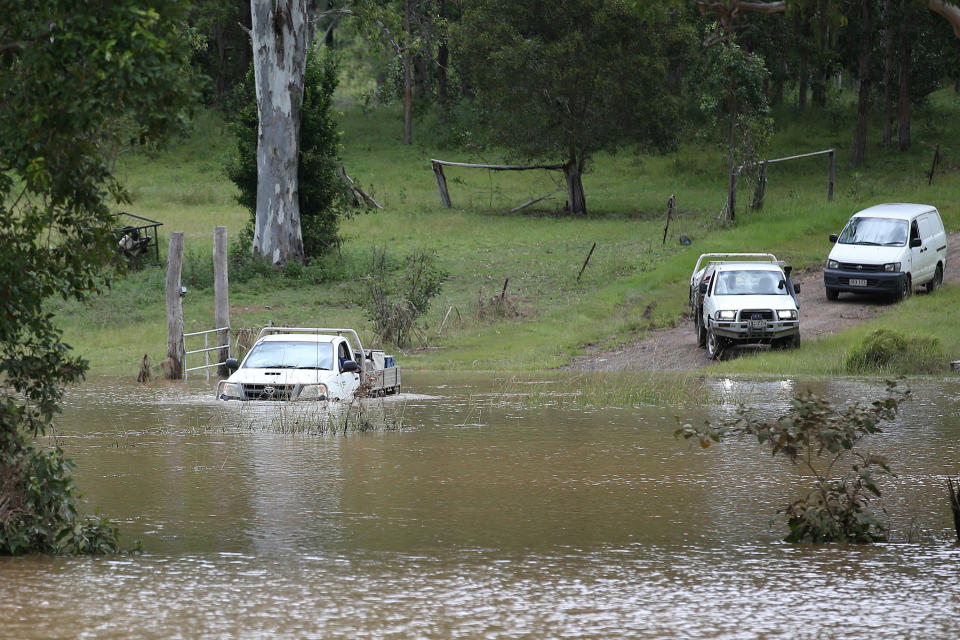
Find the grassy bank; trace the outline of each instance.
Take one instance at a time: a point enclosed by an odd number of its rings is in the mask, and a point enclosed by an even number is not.
[[[692,142],[665,156],[626,151],[598,156],[584,180],[589,217],[560,217],[564,196],[556,177],[546,172],[500,173],[462,169],[447,169],[453,209],[441,208],[429,158],[492,162],[504,157],[431,145],[429,124],[415,129],[415,145],[400,145],[402,123],[398,111],[347,109],[342,116],[344,166],[386,208],[383,212],[359,213],[342,224],[343,251],[296,275],[256,279],[231,285],[232,324],[236,328],[268,324],[358,326],[366,343],[377,343],[359,303],[374,246],[397,258],[421,247],[435,251],[449,278],[423,324],[428,346],[403,354],[403,365],[416,368],[534,370],[560,366],[586,345],[610,345],[639,338],[646,330],[678,323],[686,303],[686,281],[698,254],[709,251],[771,251],[798,267],[823,262],[827,252],[826,234],[837,231],[853,211],[884,200],[928,202],[939,207],[949,231],[960,227],[960,96],[944,91],[914,118],[914,148],[908,153],[871,147],[869,167],[853,170],[848,166],[850,121],[783,109],[777,113],[777,136],[769,158],[835,147],[839,150],[835,200],[826,201],[827,160],[819,158],[771,166],[764,209],[750,211],[750,185],[741,186],[736,224],[720,222],[726,182],[722,152],[713,146]],[[155,156],[134,155],[119,160],[134,200],[128,211],[163,222],[160,248],[165,251],[169,231],[185,230],[189,259],[185,274],[190,289],[184,304],[187,331],[213,328],[213,296],[207,275],[214,226],[224,224],[235,238],[248,218],[233,200],[234,190],[220,170],[232,146],[227,128],[211,113],[196,122],[192,135]],[[61,304],[56,307],[67,340],[98,372],[134,375],[145,352],[155,363],[165,356],[164,269],[149,268],[119,279],[107,294],[85,305]],[[719,366],[722,371],[837,373],[837,354],[861,339],[866,327],[805,346],[796,354],[743,358]],[[923,321],[957,301],[948,287],[942,296],[918,297],[895,307],[877,322],[895,322],[906,333],[926,330]],[[941,321],[936,324],[943,348],[957,352],[960,329]],[[681,213],[662,244],[666,200],[675,193]],[[490,316],[487,301],[500,293],[506,280],[510,314]],[[940,144],[947,168],[927,186],[927,174],[935,145]],[[554,196],[520,212],[509,213],[510,208],[553,191]],[[597,246],[581,278],[579,272],[593,243]],[[678,243],[681,233],[693,239],[689,248]]]

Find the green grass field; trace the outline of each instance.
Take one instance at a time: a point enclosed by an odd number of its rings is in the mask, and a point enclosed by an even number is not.
[[[874,203],[889,201],[926,202],[938,206],[949,231],[960,229],[960,95],[944,90],[913,116],[913,149],[906,153],[871,146],[868,167],[852,170],[848,163],[852,118],[803,113],[787,107],[776,112],[777,132],[769,158],[836,147],[838,166],[834,201],[826,200],[827,158],[821,157],[770,166],[764,209],[750,211],[751,186],[742,181],[735,225],[719,219],[727,196],[723,152],[713,144],[689,142],[672,154],[652,155],[629,149],[595,157],[584,180],[589,217],[561,217],[565,196],[558,176],[544,171],[500,173],[447,167],[446,172],[453,208],[441,208],[429,159],[497,163],[505,157],[434,146],[429,141],[436,125],[414,127],[414,145],[401,145],[402,121],[399,110],[347,108],[340,118],[345,169],[386,208],[376,212],[360,212],[342,223],[342,254],[326,257],[316,269],[341,276],[319,282],[310,269],[300,278],[265,278],[231,285],[232,327],[273,324],[358,326],[366,343],[377,343],[359,303],[374,246],[397,258],[417,249],[433,250],[449,277],[422,324],[426,343],[403,354],[404,366],[422,369],[540,370],[560,366],[586,345],[610,345],[638,338],[649,329],[676,324],[685,310],[687,277],[699,253],[715,251],[771,251],[799,268],[824,261],[829,247],[825,235],[838,231],[851,213]],[[191,134],[157,155],[130,155],[120,159],[118,173],[125,179],[134,199],[126,210],[161,222],[161,252],[171,231],[185,231],[188,256],[184,279],[201,284],[191,287],[184,304],[186,331],[213,328],[213,293],[203,276],[210,268],[213,227],[224,224],[235,238],[249,217],[234,201],[234,189],[221,170],[232,145],[229,129],[215,113],[205,113],[195,123]],[[144,353],[156,362],[165,357],[166,337],[163,267],[153,267],[118,278],[106,294],[86,304],[54,304],[66,339],[99,373],[135,375]],[[836,354],[860,340],[868,329],[859,327],[846,334],[806,344],[797,352],[739,359],[717,366],[723,372],[837,374]],[[905,333],[925,331],[931,321],[945,350],[956,355],[960,346],[960,323],[935,321],[956,305],[958,294],[947,287],[941,294],[899,305],[876,322],[893,324]],[[480,316],[484,303],[501,292],[505,281],[512,312],[504,317]],[[681,216],[671,223],[666,243],[662,244],[666,202],[675,193]],[[926,180],[936,144],[946,160],[930,186]],[[509,213],[510,208],[554,191],[554,196],[520,212]],[[580,280],[577,276],[593,243],[597,246]],[[679,245],[681,233],[693,239],[690,247]]]

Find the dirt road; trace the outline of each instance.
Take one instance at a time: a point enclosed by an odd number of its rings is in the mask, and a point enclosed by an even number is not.
[[[683,317],[675,328],[652,332],[643,340],[621,346],[611,351],[596,350],[574,359],[568,368],[578,370],[620,371],[625,370],[695,370],[705,366],[709,363],[704,349],[697,348],[694,327],[689,317]],[[838,301],[831,302],[826,300],[823,282],[822,267],[794,273],[794,282],[800,285],[801,336],[804,341],[815,340],[825,335],[836,333],[867,320],[881,313],[894,303],[882,299],[842,294]],[[960,283],[960,269],[957,265],[960,258],[960,232],[948,235],[948,254],[944,282],[952,284]],[[740,347],[733,352],[749,349],[768,347]]]

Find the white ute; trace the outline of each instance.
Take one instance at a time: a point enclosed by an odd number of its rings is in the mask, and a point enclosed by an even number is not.
[[[772,254],[732,253],[710,253],[700,255],[690,280],[690,306],[697,333],[698,346],[706,347],[708,358],[717,359],[729,344],[769,344],[774,348],[794,348],[800,345],[798,287],[790,279],[790,268]]]
[[[217,389],[217,398],[224,400],[349,400],[360,392],[365,396],[399,393],[401,384],[400,368],[393,365],[393,358],[378,350],[364,351],[356,330],[341,328],[309,328],[267,327],[260,332],[254,345],[240,364],[233,357],[225,362],[233,372],[228,379],[220,382]]]

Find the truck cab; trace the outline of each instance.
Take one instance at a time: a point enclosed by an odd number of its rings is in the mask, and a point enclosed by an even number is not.
[[[261,331],[254,345],[241,362],[229,358],[226,364],[233,372],[228,379],[220,382],[217,389],[217,398],[225,400],[294,400],[333,401],[350,400],[361,392],[382,395],[388,392],[397,393],[400,387],[399,369],[395,366],[386,372],[380,352],[365,353],[356,332],[352,329],[292,328],[268,327]]]
[[[794,348],[800,345],[799,321],[798,286],[793,284],[790,275],[791,269],[771,254],[703,254],[697,264],[691,277],[690,290],[691,309],[697,333],[697,346],[706,347],[708,358],[718,359],[726,347],[735,344],[768,344],[775,348]]]

